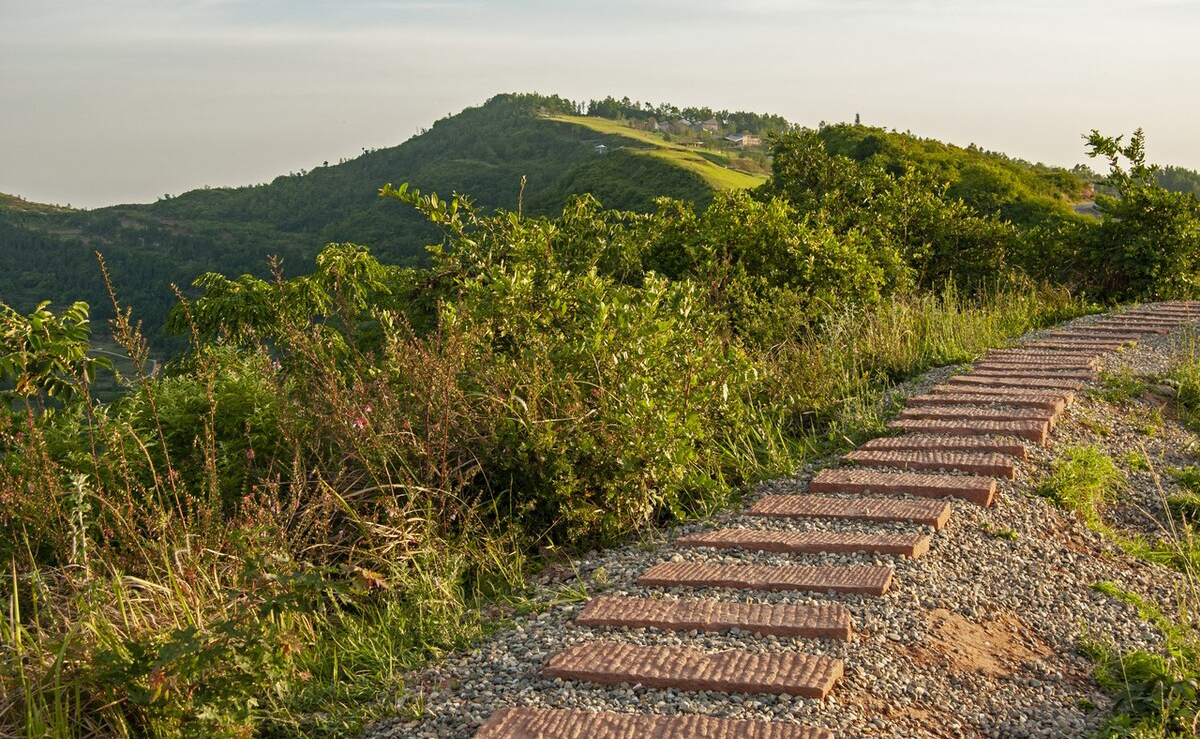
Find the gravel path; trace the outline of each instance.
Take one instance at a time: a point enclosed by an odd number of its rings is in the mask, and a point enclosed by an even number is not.
[[[729,510],[712,519],[650,533],[619,548],[588,554],[557,571],[567,579],[540,585],[534,598],[545,609],[519,617],[469,652],[455,654],[412,679],[410,686],[424,704],[421,720],[396,719],[369,728],[369,737],[471,737],[493,711],[512,705],[790,721],[830,729],[843,737],[1083,737],[1103,724],[1111,702],[1094,684],[1090,662],[1075,652],[1081,637],[1113,642],[1122,649],[1158,648],[1162,638],[1128,606],[1093,589],[1101,580],[1165,604],[1173,600],[1176,579],[1171,571],[1127,557],[1113,543],[1030,491],[1032,483],[1049,472],[1051,462],[1071,446],[1096,445],[1114,457],[1129,477],[1113,519],[1121,526],[1156,536],[1164,519],[1161,487],[1170,492],[1174,483],[1151,472],[1127,468],[1129,453],[1145,451],[1157,472],[1194,459],[1196,439],[1172,419],[1163,395],[1149,392],[1116,406],[1097,396],[1101,384],[1093,381],[1061,418],[1047,446],[1027,445],[1030,458],[1019,464],[1015,481],[999,480],[997,504],[988,509],[957,501],[948,525],[934,535],[930,552],[917,560],[867,555],[805,555],[674,547],[674,537],[727,525],[782,531],[934,531],[920,526],[823,520],[765,520]],[[772,603],[842,602],[853,615],[856,636],[850,641],[761,637],[743,633],[676,633],[645,629],[586,629],[570,624],[584,604],[579,595],[656,595],[663,589],[637,587],[637,576],[659,561],[702,561],[726,563],[797,564],[879,564],[895,568],[895,586],[884,596],[822,595],[691,588],[667,595]],[[826,700],[602,685],[542,678],[541,670],[548,657],[572,645],[599,639],[614,639],[641,645],[679,645],[706,650],[799,651],[844,659],[846,676]],[[1105,371],[1161,377],[1186,328],[1147,337],[1136,347],[1105,357]],[[833,458],[757,487],[745,505],[760,495],[803,492],[816,469],[837,463]],[[964,368],[941,368],[895,389],[893,396],[920,394]],[[1082,326],[1100,319],[1087,316],[1064,325]]]

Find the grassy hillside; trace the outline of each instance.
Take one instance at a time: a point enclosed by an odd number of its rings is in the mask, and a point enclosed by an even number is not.
[[[92,251],[103,252],[123,302],[136,305],[153,338],[174,302],[170,283],[185,287],[205,271],[266,276],[268,257],[279,256],[289,274],[310,269],[314,255],[328,242],[366,243],[387,262],[414,264],[424,261],[426,245],[441,243],[441,233],[406,207],[379,199],[377,190],[385,184],[407,182],[425,191],[469,193],[483,209],[517,209],[523,177],[526,212],[555,213],[570,195],[589,192],[606,204],[641,212],[652,208],[654,197],[666,196],[702,204],[711,198],[713,185],[666,158],[616,156],[601,161],[594,145],[607,141],[615,149],[624,141],[615,134],[598,138],[594,130],[547,120],[539,114],[574,113],[575,104],[561,98],[532,95],[502,95],[433,124],[428,130],[398,146],[367,152],[357,158],[282,176],[266,184],[245,187],[198,189],[151,204],[123,205],[86,211],[38,205],[8,195],[0,199],[0,260],[10,268],[0,273],[0,299],[22,311],[47,298],[59,303],[86,299],[103,319],[112,314]]]
[[[720,190],[754,188],[767,180],[766,175],[739,171],[731,166],[732,158],[725,154],[708,151],[700,152],[695,149],[668,142],[662,137],[649,132],[633,128],[614,120],[588,116],[564,115],[553,115],[546,118],[582,126],[602,134],[618,136],[646,147],[628,147],[629,152],[657,157],[698,175],[713,189]]]

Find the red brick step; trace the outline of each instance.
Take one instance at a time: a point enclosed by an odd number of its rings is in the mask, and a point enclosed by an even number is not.
[[[788,553],[864,553],[898,555],[915,558],[928,551],[931,539],[924,534],[910,533],[896,534],[892,533],[816,532],[767,531],[739,528],[725,528],[676,538],[675,543],[680,546],[744,549]]]
[[[983,506],[991,505],[995,492],[995,480],[989,477],[962,475],[936,475],[900,472],[896,473],[855,470],[821,470],[809,484],[809,491],[816,494],[835,493],[897,495],[912,495],[937,498],[944,497],[958,497]]]
[[[983,367],[970,372],[971,376],[982,378],[990,378],[1003,379],[1007,378],[1018,379],[1058,379],[1086,381],[1097,377],[1097,372],[1090,370],[1060,369],[1048,367],[1044,369],[1003,369],[991,367]]]
[[[936,405],[1002,405],[1043,409],[1059,414],[1065,407],[1065,399],[1014,392],[1008,393],[977,393],[961,391],[954,393],[936,393],[910,397],[905,403],[910,406]]]
[[[951,394],[960,394],[965,393],[1001,397],[1016,394],[1024,395],[1034,398],[1043,398],[1063,401],[1064,406],[1068,407],[1074,403],[1075,396],[1072,391],[1059,389],[1015,388],[980,386],[976,388],[970,388],[950,383],[946,383],[929,388],[931,393]]]
[[[610,712],[595,713],[579,710],[532,708],[505,708],[494,712],[476,735],[474,739],[833,739],[833,733],[826,729],[807,727],[789,723],[752,720],[738,720],[699,715],[684,715],[674,716],[625,714]]]
[[[840,603],[800,604],[774,604],[733,602],[708,599],[654,599],[630,597],[603,596],[591,599],[574,621],[578,626],[599,627],[654,628],[663,630],[720,632],[738,629],[760,635],[848,640],[851,636],[851,617],[848,610]]]
[[[1091,328],[1097,331],[1109,331],[1120,332],[1125,331],[1136,332],[1140,334],[1165,334],[1170,332],[1170,329],[1164,326],[1157,326],[1148,324],[1129,322],[1103,321],[1091,326]]]
[[[1052,429],[1056,414],[1046,411],[1031,409],[1000,410],[950,406],[923,406],[925,407],[907,408],[899,414],[899,418],[905,420],[977,420],[1000,421],[1036,421],[1049,423]]]
[[[1118,331],[1101,328],[1089,328],[1051,332],[1044,335],[1043,339],[1056,340],[1062,339],[1069,340],[1121,340],[1134,343],[1144,335],[1140,332],[1132,331]]]
[[[843,498],[812,495],[769,495],[757,500],[748,511],[748,515],[770,517],[840,519],[886,522],[903,522],[927,525],[939,530],[944,526],[951,513],[951,504],[940,500],[913,500],[889,498]]]
[[[892,572],[891,568],[873,565],[817,566],[727,565],[702,562],[665,562],[652,567],[639,577],[637,585],[651,587],[715,587],[770,591],[791,591],[832,592],[874,595],[883,595],[891,585]]]
[[[1083,381],[1072,379],[1055,379],[1040,377],[985,376],[962,375],[949,377],[946,384],[964,386],[1049,389],[1074,390],[1081,390],[1084,386]]]
[[[790,652],[754,652],[735,650],[712,653],[682,647],[664,646],[641,646],[627,643],[603,641],[577,645],[552,657],[542,672],[545,677],[578,680],[610,685],[626,683],[652,687],[704,691],[787,694],[820,699],[826,697],[843,674],[843,661],[822,656]]]
[[[1033,341],[1025,345],[1031,348],[1041,348],[1059,350],[1085,349],[1090,350],[1094,349],[1104,352],[1118,350],[1130,342],[1122,341],[1104,341],[1100,340],[1090,341],[1061,340],[1043,340]]]
[[[842,458],[866,467],[885,467],[916,470],[952,470],[981,475],[988,475],[1010,479],[1016,477],[1012,458],[999,454],[967,452],[937,451],[874,451],[861,449],[847,454]]]
[[[905,434],[901,436],[876,438],[860,446],[860,450],[876,451],[897,450],[928,451],[970,451],[1006,454],[1024,460],[1027,455],[1024,445],[1017,441],[997,437],[929,436]]]
[[[977,436],[986,435],[1014,436],[1039,443],[1045,443],[1049,429],[1048,421],[1001,421],[979,420],[935,420],[900,418],[887,423],[889,427],[902,429],[906,431],[932,434]]]

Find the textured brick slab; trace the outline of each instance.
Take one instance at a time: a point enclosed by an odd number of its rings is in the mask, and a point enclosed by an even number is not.
[[[477,734],[474,739],[834,739],[833,733],[827,730],[779,722],[737,720],[695,715],[669,716],[621,714],[612,712],[594,713],[585,711],[535,708],[506,708],[494,712]]]
[[[1027,346],[1035,348],[1041,348],[1061,350],[1080,349],[1094,349],[1102,351],[1114,351],[1124,346],[1126,342],[1115,341],[1111,342],[1091,341],[1086,342],[1082,341],[1050,340],[1031,341]]]
[[[971,376],[982,378],[1044,379],[1073,380],[1083,381],[1093,379],[1099,374],[1095,371],[1064,368],[1058,369],[1048,367],[1043,369],[1029,369],[982,367],[972,371]]]
[[[721,632],[737,629],[761,635],[848,640],[851,636],[851,616],[843,604],[825,603],[812,605],[747,603],[732,602],[709,599],[656,599],[606,596],[591,599],[575,621],[577,625],[591,627],[655,628],[664,630]]]
[[[1169,328],[1173,328],[1177,327],[1186,321],[1187,319],[1130,315],[1126,315],[1116,318],[1108,320],[1100,323],[1106,325],[1110,325],[1115,323],[1124,324],[1131,324],[1141,326],[1149,326]]]
[[[1089,357],[1049,357],[1042,355],[1025,356],[1021,355],[1002,355],[1000,356],[987,356],[975,362],[974,366],[985,364],[996,364],[1044,367],[1048,366],[1055,367],[1071,367],[1085,370],[1098,368],[1099,363],[1097,359]]]
[[[1056,417],[1055,413],[1034,409],[1015,409],[1009,410],[977,408],[968,406],[924,406],[920,407],[906,408],[897,417],[906,420],[979,420],[1002,421],[1038,421],[1048,423],[1052,429]]]
[[[1079,380],[1063,378],[1021,377],[958,375],[949,378],[946,384],[968,386],[1028,388],[1074,390],[1081,390],[1085,384]]]
[[[995,493],[995,480],[989,477],[957,475],[932,475],[928,474],[875,472],[859,470],[821,470],[809,484],[809,491],[816,494],[833,493],[915,495],[925,497],[952,497],[961,498],[984,506],[990,505]]]
[[[580,680],[603,684],[638,684],[651,687],[704,691],[787,694],[819,699],[826,697],[843,673],[842,660],[793,652],[753,652],[734,650],[712,653],[682,647],[642,646],[626,643],[605,641],[578,645],[552,657],[543,671],[544,677]]]
[[[936,451],[969,451],[1006,454],[1019,459],[1025,459],[1027,455],[1024,445],[1011,439],[983,437],[906,435],[895,437],[884,437],[871,440],[861,446],[860,450],[878,451],[893,450]]]
[[[1061,412],[1065,406],[1065,401],[1061,398],[1031,395],[1018,392],[1006,393],[979,393],[960,392],[956,393],[937,393],[910,397],[906,402],[908,406],[939,405],[1000,405],[1035,408],[1046,410],[1056,414]]]
[[[1075,395],[1073,391],[1058,389],[1018,388],[982,386],[975,388],[967,388],[962,385],[946,383],[929,388],[931,393],[952,394],[968,393],[991,396],[1006,396],[1017,394],[1034,398],[1043,398],[1063,401],[1064,406],[1068,407],[1074,403]]]
[[[1164,326],[1157,326],[1150,324],[1131,322],[1103,321],[1089,327],[1093,330],[1098,331],[1127,332],[1135,332],[1140,335],[1149,334],[1165,334],[1170,332],[1170,329]]]
[[[986,355],[985,359],[993,359],[1007,356],[1034,357],[1042,357],[1050,359],[1061,359],[1069,357],[1078,357],[1094,359],[1101,357],[1108,353],[1107,349],[1062,348],[1058,349],[1041,348],[1029,348],[1000,349],[994,350]]]
[[[874,595],[885,594],[892,582],[892,570],[887,567],[870,565],[818,566],[727,565],[702,562],[665,562],[652,567],[640,576],[637,582],[642,587],[718,587],[770,591],[792,591],[833,592]]]
[[[1097,329],[1090,328],[1051,332],[1044,335],[1043,339],[1056,340],[1081,340],[1085,341],[1100,340],[1119,340],[1134,343],[1144,335],[1140,332],[1118,331],[1102,328]]]
[[[914,533],[888,533],[764,531],[739,528],[725,528],[677,538],[675,543],[680,546],[731,548],[789,553],[865,553],[898,555],[915,558],[928,551],[931,539],[926,535]]]
[[[1068,366],[1080,367],[1085,369],[1098,367],[1100,362],[1098,357],[1089,355],[1079,356],[1071,354],[1046,353],[1019,353],[999,354],[991,353],[978,360],[975,364],[987,362],[996,363],[1025,364]]]
[[[940,470],[949,470],[1014,479],[1015,475],[1014,465],[1011,458],[1001,454],[970,452],[933,451],[876,451],[860,449],[844,456],[845,459],[867,467],[887,467],[903,469],[935,471]]]
[[[1049,431],[1049,422],[1039,421],[1005,421],[908,419],[900,418],[887,423],[889,427],[902,429],[911,432],[948,435],[984,435],[1013,436],[1044,444]]]
[[[938,500],[913,500],[890,498],[842,498],[813,495],[769,495],[760,499],[747,511],[748,515],[788,518],[844,519],[886,522],[905,522],[927,525],[939,530],[945,525],[952,511],[949,503]]]
[[[1069,372],[1086,376],[1096,374],[1095,370],[1086,366],[1065,364],[1060,365],[1047,362],[1028,363],[1024,362],[1000,362],[988,361],[977,363],[973,366],[973,372],[1002,373],[1043,374],[1049,373],[1056,374],[1062,372]]]

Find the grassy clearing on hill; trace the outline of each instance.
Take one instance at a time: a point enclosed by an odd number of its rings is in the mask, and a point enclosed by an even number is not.
[[[616,121],[603,118],[588,116],[549,115],[547,119],[583,126],[600,133],[620,136],[653,147],[647,150],[632,149],[637,153],[658,157],[697,174],[715,190],[748,189],[756,187],[768,180],[765,175],[743,172],[729,167],[730,158],[726,154],[706,151],[702,153],[695,149],[665,141],[661,136],[620,124]]]

